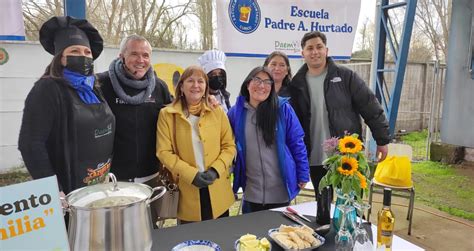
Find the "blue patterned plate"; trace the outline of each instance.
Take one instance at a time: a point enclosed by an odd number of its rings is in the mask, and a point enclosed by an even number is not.
[[[170,251],[221,251],[221,249],[219,245],[211,241],[207,240],[189,240],[178,244]]]

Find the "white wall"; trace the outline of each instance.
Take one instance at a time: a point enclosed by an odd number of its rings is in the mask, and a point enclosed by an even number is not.
[[[0,47],[6,50],[9,55],[9,61],[0,67],[0,172],[22,164],[21,156],[17,148],[17,144],[25,98],[32,87],[34,82],[40,77],[51,60],[52,56],[43,50],[40,44],[35,42],[10,42],[0,41]],[[228,58],[226,63],[228,79],[228,89],[231,93],[231,102],[233,103],[240,89],[240,85],[249,72],[256,66],[263,64],[264,58],[236,58]],[[201,51],[153,50],[152,63],[171,63],[184,68],[190,65],[198,64],[197,58],[203,53]],[[95,72],[101,72],[106,71],[110,62],[118,55],[118,48],[114,48],[106,47],[101,55],[95,62]],[[292,59],[291,64],[294,75],[302,63],[302,59]]]

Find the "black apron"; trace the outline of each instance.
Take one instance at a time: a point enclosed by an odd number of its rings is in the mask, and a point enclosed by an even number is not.
[[[98,104],[85,104],[80,98],[74,89],[68,88],[71,99],[72,119],[73,126],[72,135],[74,144],[71,150],[73,151],[72,155],[75,159],[71,172],[72,180],[72,188],[75,189],[85,186],[100,183],[104,181],[110,169],[113,152],[113,145],[115,130],[115,118],[110,108],[102,97],[97,96],[102,102]]]

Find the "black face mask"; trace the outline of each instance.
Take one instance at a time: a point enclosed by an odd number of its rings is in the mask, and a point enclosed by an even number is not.
[[[86,76],[92,75],[94,66],[93,61],[93,59],[88,57],[82,56],[66,56],[66,64],[65,68],[69,70],[80,74]]]
[[[209,87],[213,90],[219,90],[224,87],[225,81],[225,77],[223,76],[211,76],[209,80]]]

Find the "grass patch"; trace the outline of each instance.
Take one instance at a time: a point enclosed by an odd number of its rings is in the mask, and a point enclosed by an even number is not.
[[[413,150],[413,158],[416,159],[424,159],[426,156],[426,141],[428,136],[428,132],[425,128],[425,130],[412,132],[409,133],[400,137],[400,138],[402,142],[411,146]]]
[[[0,173],[0,187],[28,181],[32,179],[30,175],[27,171],[18,169],[14,169],[14,170],[4,173]]]
[[[423,203],[453,215],[474,221],[474,188],[472,185],[472,178],[460,174],[459,170],[449,165],[437,162],[427,161],[417,163],[412,164],[413,173],[413,178],[416,190],[416,199]]]
[[[401,139],[405,142],[414,142],[425,141],[428,135],[428,133],[426,129],[425,130],[419,131],[411,132],[405,135],[401,136]]]
[[[455,216],[470,220],[474,220],[474,213],[470,212],[467,212],[463,210],[446,206],[439,206],[438,209],[440,210],[448,213]]]

